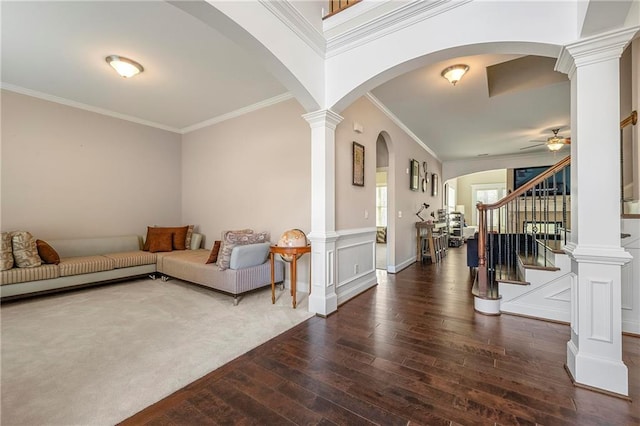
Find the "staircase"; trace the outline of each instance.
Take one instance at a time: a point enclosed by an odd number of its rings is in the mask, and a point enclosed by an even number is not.
[[[472,291],[475,297],[475,308],[478,312],[495,315],[506,312],[566,322],[569,321],[571,266],[569,259],[562,249],[568,240],[570,224],[569,208],[570,204],[569,193],[570,157],[568,156],[547,170],[494,204],[478,204],[479,229],[478,234],[478,271]]]
[[[534,259],[518,256],[518,275],[516,281],[499,281],[500,295],[500,312],[516,314],[562,322],[570,322],[571,282],[571,263],[569,258],[561,249],[562,243],[554,241],[543,248],[545,242],[537,240],[537,255]]]

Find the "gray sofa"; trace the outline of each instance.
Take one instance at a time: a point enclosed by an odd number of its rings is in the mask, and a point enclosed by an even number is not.
[[[0,272],[0,299],[8,300],[29,295],[39,294],[145,276],[155,277],[156,273],[160,273],[162,277],[172,277],[187,281],[232,295],[236,304],[239,295],[271,283],[271,269],[268,260],[268,244],[254,245],[262,247],[238,246],[233,249],[232,259],[249,259],[249,261],[234,262],[229,269],[221,270],[214,264],[205,264],[211,250],[198,249],[202,241],[202,235],[193,233],[190,250],[185,250],[157,253],[142,251],[142,239],[139,235],[83,239],[53,240],[47,241],[61,257],[59,265],[45,264],[32,268],[15,268]],[[277,261],[274,272],[276,282],[282,282],[284,278],[284,265]]]

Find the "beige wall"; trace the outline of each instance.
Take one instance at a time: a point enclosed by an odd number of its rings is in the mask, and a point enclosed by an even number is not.
[[[367,99],[362,97],[341,113],[344,119],[336,128],[336,230],[342,230],[375,227],[375,201],[376,143],[379,134],[383,132],[388,143],[389,159],[388,180],[389,235],[388,244],[394,244],[395,250],[389,253],[396,255],[390,259],[391,264],[398,265],[415,259],[415,222],[419,220],[415,215],[423,201],[430,205],[429,212],[434,211],[442,206],[443,183],[440,179],[440,189],[436,197],[432,197],[430,192],[416,192],[409,189],[410,176],[406,173],[411,159],[428,162],[429,172],[442,176],[441,163],[437,161]],[[355,141],[365,146],[365,187],[352,186],[352,143]],[[352,130],[354,120],[363,125],[364,133],[357,133]],[[365,210],[369,215],[365,219]],[[400,211],[403,217],[398,217]]]
[[[310,230],[311,181],[310,168],[310,126],[301,116],[305,112],[296,100],[291,100],[183,135],[182,161],[183,165],[182,206],[183,222],[197,224],[206,239],[205,245],[208,249],[220,237],[222,230],[248,228],[270,231],[275,242],[285,229],[298,228],[308,234]]]
[[[305,112],[296,100],[291,100],[180,136],[173,133],[10,92],[2,92],[2,230],[27,229],[42,239],[85,237],[145,233],[147,225],[196,224],[196,230],[206,235],[205,246],[210,247],[224,229],[251,228],[270,231],[274,242],[284,230],[295,227],[310,232],[311,179],[310,174],[310,127],[301,116]],[[336,130],[336,229],[345,230],[375,227],[376,140],[382,132],[389,145],[389,227],[395,227],[395,266],[414,257],[416,211],[424,201],[431,205],[429,212],[442,207],[442,181],[438,196],[409,190],[408,160],[428,161],[429,171],[441,174],[441,165],[364,97],[342,113],[345,119]],[[354,140],[365,146],[365,187],[352,186],[351,146]],[[354,133],[351,126],[355,119],[365,127],[362,134]]]
[[[7,91],[2,91],[1,170],[1,227],[3,231],[21,229],[31,231],[37,238],[48,239],[144,234],[148,224],[168,225],[180,223],[180,135]]]
[[[475,225],[475,207],[472,200],[472,185],[479,184],[487,184],[500,183],[507,184],[507,169],[503,169],[499,170],[495,170],[470,174],[458,177],[457,180],[457,205],[465,205],[465,219],[468,225]]]

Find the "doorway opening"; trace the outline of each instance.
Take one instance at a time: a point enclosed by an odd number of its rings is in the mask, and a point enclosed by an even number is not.
[[[387,244],[388,222],[388,176],[389,156],[386,142],[381,133],[378,137],[376,145],[376,250],[375,261],[376,269],[387,270],[388,266],[388,249]]]

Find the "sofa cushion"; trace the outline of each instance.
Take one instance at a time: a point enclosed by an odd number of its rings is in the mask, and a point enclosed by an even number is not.
[[[54,248],[61,258],[67,258],[83,256],[95,256],[102,255],[106,253],[114,253],[140,250],[140,237],[136,235],[126,235],[122,236],[87,238],[64,239],[54,240],[46,240]]]
[[[228,269],[230,265],[230,259],[233,248],[240,245],[245,245],[268,242],[270,238],[270,234],[267,232],[262,232],[256,233],[252,232],[248,233],[243,231],[228,231],[223,234],[221,246],[218,256],[217,265],[221,270]]]
[[[162,235],[173,234],[173,238],[172,249],[177,250],[185,250],[187,246],[186,245],[187,234],[189,230],[189,226],[184,226],[180,227],[148,227],[147,235],[143,249],[145,251],[150,251],[150,244],[157,238],[163,238]]]
[[[221,244],[221,240],[216,240],[218,241],[215,241],[209,256],[205,264],[216,263],[217,261]]]
[[[56,265],[60,263],[60,258],[58,254],[53,247],[52,247],[46,242],[42,240],[37,239],[36,242],[38,253],[44,264],[52,264]]]
[[[0,256],[0,271],[4,271],[13,268],[14,264],[14,260],[12,250],[12,233],[8,232],[1,233]]]
[[[104,256],[113,260],[115,269],[123,268],[152,264],[156,263],[158,256],[154,253],[138,250],[138,251],[105,254]]]
[[[59,266],[61,277],[105,271],[115,269],[114,260],[104,256],[86,256],[80,257],[65,258],[61,259]]]
[[[12,248],[15,265],[21,268],[27,268],[39,266],[43,263],[42,262],[38,254],[38,252],[35,238],[28,232],[24,231],[17,231],[12,234]]]
[[[58,265],[45,265],[47,264],[36,267],[28,268],[15,268],[0,272],[0,285],[22,283],[24,282],[41,280],[58,278],[60,275]]]
[[[269,254],[270,243],[261,243],[257,244],[253,244],[237,246],[232,250],[229,265],[229,269],[233,269],[235,270],[260,265],[266,262]]]
[[[203,238],[203,234],[195,233],[196,232],[192,233],[192,237],[189,249],[191,250],[195,250],[199,249],[202,243]]]

